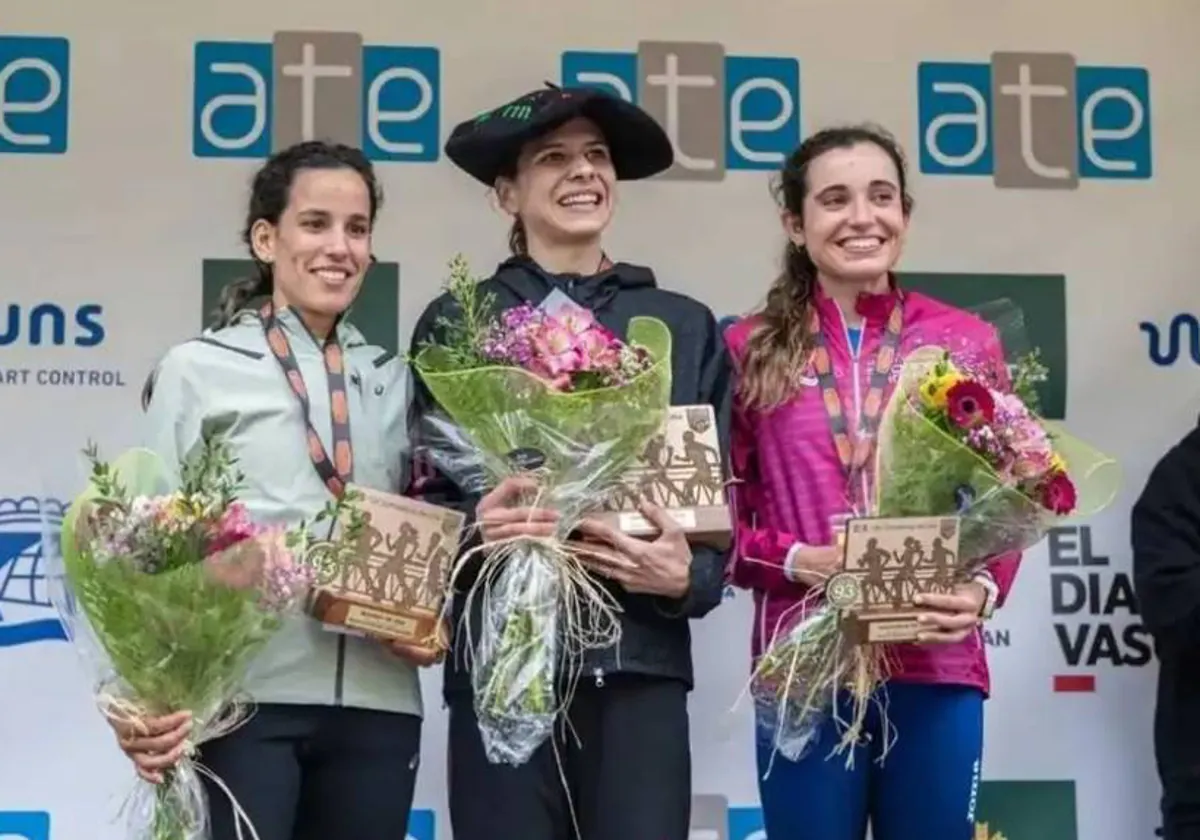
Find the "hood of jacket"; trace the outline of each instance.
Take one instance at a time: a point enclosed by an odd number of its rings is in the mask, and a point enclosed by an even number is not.
[[[557,290],[567,294],[578,303],[597,312],[607,307],[620,291],[658,288],[654,273],[647,267],[618,262],[596,274],[588,276],[568,273],[562,274],[551,273],[527,257],[512,257],[499,264],[493,279],[521,299],[533,303],[539,303],[552,291]]]

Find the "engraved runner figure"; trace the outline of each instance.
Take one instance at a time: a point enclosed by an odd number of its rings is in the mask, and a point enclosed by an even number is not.
[[[450,553],[443,544],[444,536],[441,532],[432,532],[426,548],[419,562],[425,565],[425,572],[418,585],[416,593],[417,604],[421,607],[429,609],[436,608],[437,597],[441,587],[443,570],[449,559]]]
[[[373,596],[378,601],[391,601],[399,603],[406,603],[411,600],[412,594],[404,568],[412,562],[419,547],[419,533],[410,523],[404,522],[400,528],[398,536],[387,535],[387,548],[390,553],[385,561],[376,571],[376,584]]]
[[[371,524],[370,514],[364,514],[364,526],[352,556],[341,566],[339,584],[342,591],[369,597],[375,588],[372,560],[376,560],[386,556],[383,552],[383,534]]]
[[[889,591],[885,577],[890,555],[885,549],[879,547],[877,538],[872,537],[867,540],[864,552],[860,558],[859,563],[866,573],[862,581],[862,592],[863,606],[867,607],[886,602],[889,596]]]
[[[688,430],[683,433],[682,437],[684,456],[677,465],[690,467],[692,471],[682,488],[682,505],[698,505],[703,490],[707,503],[715,503],[719,495],[721,488],[719,481],[720,469],[720,457],[717,450],[697,440],[694,431]]]
[[[944,547],[943,541],[940,537],[933,540],[931,551],[931,563],[935,571],[930,581],[929,591],[951,592],[954,585],[956,556],[954,552]]]
[[[911,603],[912,598],[920,589],[920,582],[915,572],[916,568],[924,556],[924,551],[919,541],[912,537],[907,537],[904,542],[904,550],[902,554],[895,557],[898,567],[898,571],[892,582],[892,607],[899,609]]]
[[[646,470],[642,480],[642,491],[648,499],[662,507],[671,507],[675,498],[682,500],[682,493],[670,476],[670,469],[674,456],[674,448],[668,445],[666,435],[660,434],[655,436],[648,442],[641,459]]]

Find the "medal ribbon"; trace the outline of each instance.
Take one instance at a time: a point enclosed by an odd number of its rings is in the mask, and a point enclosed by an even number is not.
[[[301,406],[306,427],[307,448],[315,470],[333,495],[340,498],[344,492],[347,484],[353,481],[353,452],[350,434],[349,412],[343,352],[333,330],[321,348],[327,376],[330,402],[332,435],[334,455],[331,459],[310,420],[311,404],[303,377],[290,343],[276,313],[273,303],[268,302],[260,310],[264,332],[270,349],[285,374],[288,383]]]
[[[838,455],[849,484],[853,486],[871,456],[883,407],[884,395],[898,351],[903,323],[903,301],[898,298],[886,322],[883,337],[872,362],[868,391],[861,407],[858,432],[852,437],[837,389],[827,342],[821,328],[821,321],[816,306],[811,310],[810,333],[814,339],[813,363]]]

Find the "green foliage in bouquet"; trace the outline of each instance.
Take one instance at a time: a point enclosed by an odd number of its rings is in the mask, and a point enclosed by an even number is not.
[[[586,388],[578,386],[565,391],[533,363],[522,365],[518,356],[510,364],[496,361],[497,354],[486,353],[490,338],[499,341],[504,329],[496,320],[493,296],[482,293],[464,260],[458,256],[452,262],[447,288],[461,316],[444,317],[438,321],[439,341],[429,341],[409,360],[440,406],[485,451],[505,458],[515,449],[533,448],[552,459],[556,450],[573,457],[577,449],[599,444],[605,447],[612,472],[621,472],[634,460],[665,420],[671,391],[671,332],[661,320],[638,316],[629,321],[626,344],[639,349],[648,361],[636,375],[614,386]],[[521,417],[520,424],[498,419]]]
[[[1002,554],[1024,550],[1039,541],[1049,527],[1066,517],[1091,515],[1111,502],[1118,486],[1119,472],[1114,461],[1038,415],[1029,405],[1045,372],[1034,351],[1014,364],[1011,389],[999,390],[969,372],[958,369],[944,350],[925,347],[907,360],[881,425],[876,464],[876,498],[871,513],[880,516],[916,516],[959,515],[961,528],[958,568],[963,579],[977,572],[983,562]]]
[[[475,554],[486,554],[466,601],[481,597],[484,617],[477,642],[467,642],[474,662],[475,699],[490,756],[493,742],[509,763],[520,763],[548,731],[544,721],[557,710],[555,682],[560,662],[573,661],[586,648],[613,645],[619,637],[618,608],[610,593],[592,579],[566,540],[581,518],[612,492],[665,421],[670,404],[672,335],[662,320],[642,317],[631,318],[624,342],[601,325],[590,312],[568,301],[561,309],[525,304],[498,313],[494,297],[484,293],[461,257],[453,259],[447,289],[455,311],[435,324],[436,340],[425,342],[409,361],[449,420],[436,425],[444,439],[427,447],[440,470],[480,492],[517,473],[535,474],[541,490],[526,502],[558,511],[561,532],[556,540],[519,540],[481,546],[459,560],[452,580]]]
[[[363,519],[353,506],[355,495],[347,494],[292,531],[254,525],[237,495],[243,481],[227,444],[214,434],[205,434],[197,451],[180,465],[179,482],[171,482],[166,464],[153,451],[133,449],[110,463],[102,461],[94,444],[84,451],[91,465],[89,485],[73,502],[61,526],[58,560],[66,597],[57,605],[69,634],[99,675],[98,703],[109,718],[129,722],[186,710],[193,715],[192,747],[230,731],[244,720],[248,708],[237,695],[249,663],[328,569],[323,567],[352,551]],[[189,755],[153,789],[150,824],[134,828],[155,840],[189,840],[205,823],[203,795]],[[312,540],[309,531],[324,522],[341,519],[347,524],[335,538]]]
[[[254,653],[276,631],[297,594],[326,571],[310,561],[320,553],[324,565],[352,550],[361,519],[350,494],[331,502],[325,511],[291,531],[274,531],[253,525],[236,496],[244,480],[226,443],[214,435],[205,435],[198,450],[180,465],[179,489],[167,493],[166,467],[154,453],[135,449],[111,463],[102,461],[94,444],[84,450],[92,468],[88,487],[71,506],[62,525],[61,556],[74,599],[118,675],[133,695],[153,704],[142,711],[153,715],[188,709],[200,715],[217,712],[212,707],[228,695]],[[350,523],[338,539],[309,544],[307,535],[321,523],[340,518]]]
[[[873,473],[875,492],[866,515],[882,517],[956,516],[960,524],[959,550],[950,570],[954,583],[965,582],[999,556],[1027,549],[1040,540],[1048,529],[1070,517],[1092,515],[1113,501],[1120,477],[1117,462],[1033,412],[1035,386],[1046,376],[1035,350],[1010,369],[1011,387],[957,367],[943,347],[922,347],[908,355],[880,422]],[[852,708],[836,719],[844,734],[836,749],[845,751],[859,737],[874,690],[890,673],[886,645],[860,644],[843,634],[841,610],[824,601],[825,586],[813,587],[796,612],[797,621],[774,638],[757,665],[752,687],[760,721],[765,721],[779,751],[794,761],[814,743],[819,727],[832,712],[831,699],[840,692],[847,692]]]

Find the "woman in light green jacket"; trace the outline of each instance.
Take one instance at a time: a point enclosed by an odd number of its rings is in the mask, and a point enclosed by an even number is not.
[[[168,350],[143,393],[151,447],[175,467],[198,446],[204,429],[224,430],[246,480],[241,497],[256,522],[292,525],[319,512],[347,481],[401,493],[409,475],[405,425],[407,372],[400,360],[367,342],[343,317],[355,298],[371,262],[371,236],[381,198],[371,165],[359,150],[312,141],[283,150],[267,161],[255,178],[244,236],[257,267],[257,276],[232,284],[222,295],[219,325]],[[263,840],[394,840],[405,837],[419,755],[422,707],[417,666],[425,664],[415,652],[328,630],[310,617],[296,617],[267,646],[251,668],[246,687],[257,705],[253,717],[229,735],[202,745],[200,758],[229,788]],[[119,741],[144,778],[153,782],[182,755],[191,721],[186,712],[117,729]],[[227,795],[209,787],[212,840],[234,840],[239,834]],[[345,400],[349,418],[336,417],[330,406]]]

